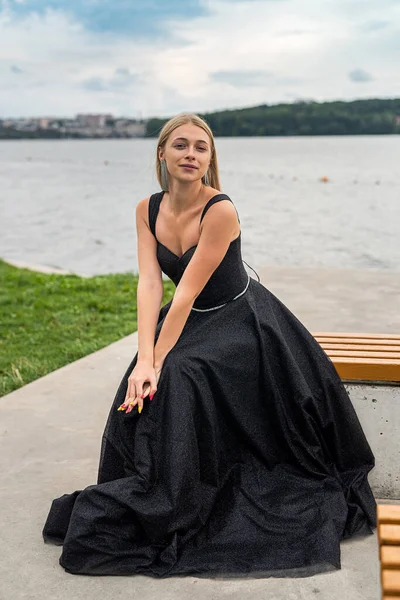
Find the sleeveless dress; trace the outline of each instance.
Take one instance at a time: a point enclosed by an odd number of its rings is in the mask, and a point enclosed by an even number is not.
[[[103,434],[97,483],[53,500],[43,531],[44,542],[64,545],[59,561],[67,572],[75,574],[114,575],[144,574],[154,577],[189,575],[201,577],[234,577],[305,576],[341,568],[340,545],[341,539],[372,534],[376,524],[376,504],[367,476],[376,463],[353,406],[334,365],[313,336],[278,298],[259,282],[247,275],[241,256],[241,235],[230,243],[226,255],[197,298],[176,344],[166,356],[153,400],[145,399],[141,415],[136,407],[128,414],[116,409],[125,399],[128,378],[137,361],[136,353],[123,376],[115,396]],[[179,257],[157,240],[157,257],[162,270],[177,285],[198,246],[194,246]],[[163,192],[152,195],[149,204],[149,224],[153,234]],[[171,305],[171,300],[160,309],[155,342]],[[220,193],[207,203],[200,219],[215,202],[231,199]]]

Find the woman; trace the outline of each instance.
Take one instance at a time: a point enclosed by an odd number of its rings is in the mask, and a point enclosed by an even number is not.
[[[156,577],[179,575],[216,576],[302,576],[340,568],[340,539],[370,534],[376,526],[376,505],[367,477],[375,461],[349,397],[330,359],[300,321],[261,283],[248,276],[242,262],[240,221],[230,197],[221,194],[213,135],[206,122],[194,115],[178,115],[165,125],[158,140],[157,175],[163,191],[139,202],[136,211],[139,267],[138,304],[138,350],[121,381],[104,431],[97,484],[54,500],[43,531],[45,541],[64,545],[59,563],[71,574],[145,574]],[[177,284],[174,298],[160,309],[163,293],[161,270]]]

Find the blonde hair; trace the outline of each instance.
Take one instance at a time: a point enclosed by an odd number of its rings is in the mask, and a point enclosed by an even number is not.
[[[161,165],[159,157],[159,148],[164,149],[166,143],[173,130],[182,125],[190,123],[203,129],[209,136],[211,143],[211,160],[208,169],[208,175],[209,185],[214,188],[220,190],[220,183],[217,157],[215,147],[213,134],[208,124],[201,118],[197,115],[192,113],[182,113],[172,118],[164,124],[159,135],[157,147],[156,166],[157,180],[162,188],[161,173]],[[202,178],[203,184],[204,182],[204,178]]]

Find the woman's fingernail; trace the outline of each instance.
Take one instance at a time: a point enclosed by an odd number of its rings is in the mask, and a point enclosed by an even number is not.
[[[154,396],[154,393],[150,395],[150,400],[152,400]]]
[[[143,408],[139,405],[138,404],[138,409],[139,415],[141,413],[142,409]]]

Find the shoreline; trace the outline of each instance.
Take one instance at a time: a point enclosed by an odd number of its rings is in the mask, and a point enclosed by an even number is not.
[[[372,268],[364,269],[351,267],[315,266],[299,266],[288,264],[282,264],[270,263],[257,267],[258,270],[265,273],[269,269],[296,272],[301,271],[306,273],[317,272],[329,272],[358,273],[381,274],[385,274],[400,278],[400,270]],[[102,273],[96,273],[90,274],[74,271],[53,265],[49,265],[36,263],[31,263],[21,260],[0,257],[1,260],[10,265],[19,268],[27,269],[33,271],[51,274],[57,274],[74,275],[87,278],[98,276],[125,274],[127,271],[121,271]],[[128,271],[134,275],[138,276],[137,271]],[[250,269],[252,277],[256,279],[254,272]]]
[[[400,272],[391,270],[365,269],[351,269],[324,267],[297,267],[270,264],[256,269],[261,283],[292,311],[309,331],[355,332],[364,333],[400,333],[400,312],[398,308],[398,299],[400,295]],[[47,274],[72,275],[88,279],[98,276],[75,272],[57,267],[22,261],[2,259],[6,263],[17,268],[22,268]],[[138,278],[137,273],[129,271],[123,274]],[[250,277],[257,281],[255,273],[248,269]],[[115,272],[101,275],[115,277]],[[163,278],[164,283],[170,280]]]
[[[49,274],[75,275],[81,277],[87,278],[91,277],[90,275],[79,273],[58,267],[55,266],[43,265],[35,263],[29,263],[25,261],[10,259],[1,258],[4,262],[12,266],[19,268],[26,269],[37,272]]]
[[[244,139],[255,138],[320,138],[328,137],[333,138],[360,137],[385,137],[400,136],[400,131],[393,131],[391,132],[376,132],[354,133],[309,133],[305,134],[299,133],[285,133],[259,135],[255,134],[241,135],[219,134],[214,136],[215,139],[226,138]],[[92,140],[99,141],[118,140],[122,141],[143,140],[150,140],[154,142],[155,137],[150,135],[142,136],[60,136],[54,137],[48,136],[30,136],[0,137],[0,142],[17,141],[15,142],[24,141],[78,141]]]

